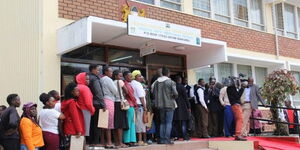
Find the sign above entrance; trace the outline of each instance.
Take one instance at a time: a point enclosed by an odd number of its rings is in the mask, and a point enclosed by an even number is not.
[[[150,40],[150,42],[148,42],[142,46],[140,48],[140,57],[141,57],[155,53],[156,53],[156,48],[154,44],[154,42],[153,44]]]
[[[185,26],[170,23],[156,20],[147,18],[145,18],[133,15],[129,15],[128,22],[128,35],[141,37],[153,39],[162,40],[177,43],[190,45],[197,46],[201,47],[201,33],[200,29],[193,28]]]

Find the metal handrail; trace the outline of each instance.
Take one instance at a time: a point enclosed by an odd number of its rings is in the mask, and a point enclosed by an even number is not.
[[[299,128],[300,124],[298,123],[292,123],[280,121],[278,121],[267,119],[256,118],[250,117],[250,118],[253,122],[252,122],[254,126],[254,121],[254,120],[258,120],[270,122],[277,124],[283,124],[294,125],[298,127],[296,128],[300,138],[300,132]],[[272,106],[258,105],[258,106],[271,108],[284,109],[292,110],[296,111],[300,111],[300,109],[295,108],[291,108],[276,106]],[[256,136],[256,133],[254,129],[254,136]],[[252,115],[253,117],[253,114]]]

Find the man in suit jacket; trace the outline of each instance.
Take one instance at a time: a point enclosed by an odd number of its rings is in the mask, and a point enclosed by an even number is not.
[[[242,104],[244,120],[243,118],[244,125],[243,123],[242,134],[244,136],[248,136],[249,131],[248,124],[251,114],[252,110],[254,109],[258,109],[258,101],[259,101],[264,105],[265,105],[264,101],[261,96],[259,91],[259,87],[253,83],[254,81],[252,77],[249,77],[248,80],[248,85],[245,89],[244,92],[245,98],[243,104]]]

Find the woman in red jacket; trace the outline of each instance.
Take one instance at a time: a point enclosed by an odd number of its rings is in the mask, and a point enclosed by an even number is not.
[[[76,84],[75,83],[71,83],[67,85],[67,86],[64,93],[65,97],[61,104],[61,108],[62,112],[65,116],[64,125],[64,133],[67,135],[76,135],[77,137],[81,136],[85,134],[84,125],[84,121],[83,114],[77,102],[77,99],[79,95],[79,90]]]
[[[91,117],[94,114],[95,110],[95,109],[93,105],[93,97],[92,93],[87,85],[89,84],[89,77],[87,73],[85,72],[81,73],[79,73],[76,77],[77,87],[79,88],[79,92],[80,94],[78,100],[79,107],[80,107],[82,111],[84,116],[85,130],[85,136],[89,136],[90,125]]]

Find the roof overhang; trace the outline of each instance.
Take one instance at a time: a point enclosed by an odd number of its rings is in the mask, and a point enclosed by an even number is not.
[[[153,43],[158,51],[163,52],[186,55],[187,59],[187,68],[190,69],[197,68],[208,65],[222,62],[227,61],[227,53],[226,55],[227,47],[226,42],[204,38],[202,38],[201,47],[197,46],[189,45],[166,41],[128,35],[127,27],[127,23],[90,16],[81,19],[59,29],[57,33],[58,53],[60,55],[64,54],[71,51],[83,46],[93,43],[108,45],[113,45],[117,46],[130,48],[135,49],[140,49],[144,44],[149,42]],[[181,47],[180,49],[176,49],[176,47]]]

